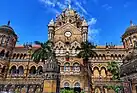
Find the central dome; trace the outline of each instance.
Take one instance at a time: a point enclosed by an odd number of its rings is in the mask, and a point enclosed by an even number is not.
[[[75,10],[68,8],[63,11],[65,14],[65,16],[75,16],[76,12]]]

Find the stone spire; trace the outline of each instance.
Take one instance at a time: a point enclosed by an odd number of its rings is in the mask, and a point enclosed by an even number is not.
[[[88,25],[85,19],[84,19],[82,23],[82,26],[88,26]]]
[[[54,20],[52,19],[49,23],[48,27],[49,26],[54,26]]]

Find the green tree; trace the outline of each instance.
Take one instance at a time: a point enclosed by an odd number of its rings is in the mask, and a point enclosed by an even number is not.
[[[92,86],[91,85],[90,81],[91,83],[91,68],[89,62],[89,58],[90,58],[95,55],[96,55],[96,52],[92,50],[97,47],[95,47],[95,46],[87,41],[86,42],[82,42],[81,44],[81,48],[77,48],[77,50],[81,50],[80,51],[77,56],[79,58],[83,58],[83,62],[85,69],[86,67],[88,78],[88,87]]]
[[[71,89],[71,90],[62,89],[60,93],[79,93],[77,92],[73,92],[75,91]],[[80,92],[83,93],[85,92]]]
[[[109,72],[110,70],[110,72],[112,75],[112,80],[119,80],[120,82],[120,71],[118,63],[114,61],[110,62],[109,61],[107,68]],[[112,89],[117,93],[118,93],[121,88],[122,90],[122,86],[109,86],[107,87]]]
[[[38,41],[35,41],[36,46],[37,45],[41,45],[39,46],[41,47],[34,51],[34,53],[32,55],[33,60],[36,62],[38,62],[42,60],[43,62],[49,58],[53,53],[54,55],[53,48],[53,42],[49,41],[43,43]]]
[[[120,80],[120,71],[118,63],[113,61],[114,62],[109,62],[107,68],[109,72],[110,70],[110,72],[112,75],[112,80]]]

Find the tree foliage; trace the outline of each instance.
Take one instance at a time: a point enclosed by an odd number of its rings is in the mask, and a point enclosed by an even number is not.
[[[114,62],[109,62],[107,68],[109,72],[110,70],[110,72],[112,75],[112,80],[120,80],[120,71],[118,63],[113,61]],[[118,91],[124,87],[121,86],[109,86],[106,88],[113,89],[116,93],[120,92]]]
[[[66,89],[62,89],[60,93],[78,93],[80,92],[76,92],[72,89],[68,90]],[[85,92],[81,92],[79,93],[83,93]]]
[[[94,55],[96,55],[96,52],[92,50],[96,47],[95,46],[87,41],[86,42],[82,42],[81,44],[81,48],[77,48],[77,50],[81,50],[80,51],[77,56],[79,58],[84,58],[82,59],[87,60]]]
[[[42,60],[43,61],[44,61],[50,57],[53,53],[53,48],[52,50],[53,46],[53,42],[49,41],[43,43],[38,41],[35,41],[36,46],[37,45],[41,45],[39,46],[41,47],[34,51],[34,53],[32,55],[33,60],[36,62],[38,62]]]
[[[112,74],[112,80],[120,80],[120,70],[117,62],[109,62],[107,67],[108,71],[110,71]]]

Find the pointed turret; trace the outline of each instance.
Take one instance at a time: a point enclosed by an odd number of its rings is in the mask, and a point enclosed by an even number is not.
[[[54,26],[54,20],[53,19],[49,22],[48,26]]]
[[[88,24],[85,19],[84,19],[82,23],[82,26],[88,26]]]

